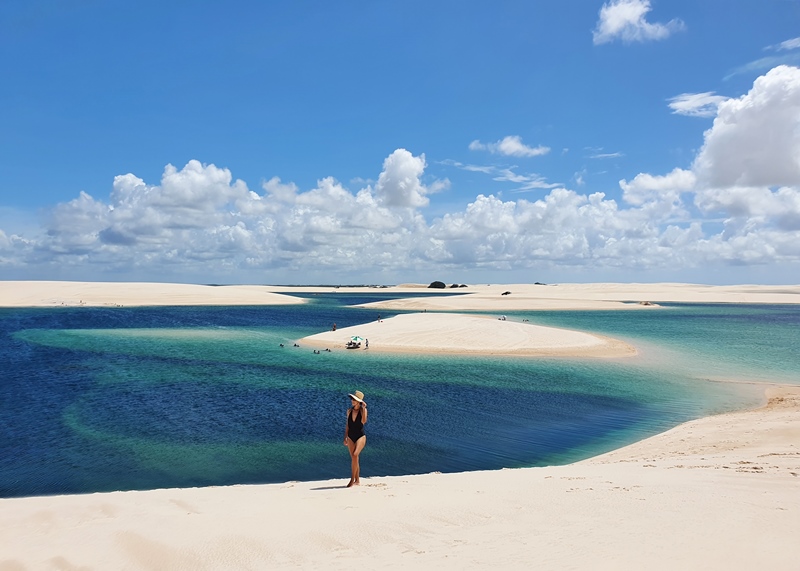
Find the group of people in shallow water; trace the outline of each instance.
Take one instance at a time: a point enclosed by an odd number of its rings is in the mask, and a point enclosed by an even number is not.
[[[328,348],[327,348],[323,350],[322,351],[314,349],[313,352],[315,354],[321,354],[321,352],[333,352]],[[284,344],[282,343],[278,345],[282,348],[284,347]],[[295,343],[294,346],[295,347],[300,347],[299,345]]]

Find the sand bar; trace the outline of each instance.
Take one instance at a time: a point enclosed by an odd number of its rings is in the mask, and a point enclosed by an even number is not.
[[[303,338],[298,343],[320,348],[343,349],[352,336],[364,337],[363,351],[368,340],[370,352],[443,353],[497,355],[596,357],[622,357],[636,355],[636,348],[621,341],[584,332],[536,325],[526,322],[488,317],[445,313],[415,313],[397,315],[387,319],[376,320],[360,325],[324,332]]]
[[[490,311],[499,312],[525,310],[651,309],[656,306],[641,305],[642,302],[734,303],[800,304],[800,285],[769,286],[749,285],[722,286],[670,283],[635,284],[621,283],[560,284],[550,285],[520,284],[470,285],[464,288],[431,289],[424,284],[404,284],[388,287],[281,286],[267,285],[247,285],[213,286],[189,284],[47,281],[0,281],[0,307],[23,307],[73,305],[270,305],[284,303],[303,303],[303,299],[291,297],[299,293],[375,293],[401,295],[411,293],[416,297],[367,304],[377,309],[464,311]]]
[[[646,310],[657,308],[659,303],[675,302],[682,303],[794,304],[800,303],[800,286],[761,286],[751,285],[719,286],[667,283],[645,284],[593,283],[581,284],[535,285],[531,284],[471,285],[466,288],[440,290],[429,297],[413,297],[404,299],[375,302],[367,305],[376,309],[462,311],[466,310],[503,312],[530,310],[615,310],[619,309]],[[428,292],[437,290],[408,288],[410,292]],[[463,295],[440,295],[455,292]]]
[[[0,307],[35,307],[84,306],[177,306],[200,305],[277,305],[304,303],[302,299],[272,292],[264,286],[215,286],[190,284],[99,282],[29,281],[0,281]]]
[[[757,410],[731,413],[691,421],[665,433],[611,453],[568,466],[447,474],[365,478],[359,488],[344,489],[345,480],[194,489],[181,489],[0,500],[0,569],[45,569],[200,570],[290,568],[350,569],[618,569],[744,569],[797,570],[800,552],[800,387],[772,388],[770,405]]]

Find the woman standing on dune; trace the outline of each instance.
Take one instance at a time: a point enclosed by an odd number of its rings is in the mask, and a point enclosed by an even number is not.
[[[348,447],[351,459],[351,478],[347,486],[360,485],[360,475],[359,456],[366,443],[366,436],[363,428],[368,416],[367,405],[363,399],[365,395],[360,391],[354,391],[354,393],[349,395],[351,398],[351,406],[348,410],[348,414],[344,440],[344,445]]]

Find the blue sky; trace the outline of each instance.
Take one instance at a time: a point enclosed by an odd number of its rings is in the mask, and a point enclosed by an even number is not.
[[[660,281],[797,283],[800,279],[800,69],[800,1],[646,0],[503,2],[124,2],[112,0],[6,0],[0,6],[0,271],[2,279],[142,280],[229,283],[339,283],[577,281]]]

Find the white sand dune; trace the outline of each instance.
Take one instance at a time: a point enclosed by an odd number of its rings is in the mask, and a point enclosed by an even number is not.
[[[0,307],[80,305],[271,305],[285,303],[304,303],[303,299],[290,296],[299,293],[387,293],[393,294],[414,293],[415,297],[366,304],[376,308],[410,310],[475,311],[506,311],[532,309],[647,309],[654,306],[642,306],[640,302],[758,303],[785,304],[800,303],[800,285],[772,286],[747,285],[723,286],[666,283],[642,284],[608,283],[537,285],[530,284],[472,285],[465,288],[431,289],[422,284],[405,284],[389,287],[342,287],[245,285],[213,286],[189,284],[51,281],[0,281]]]
[[[185,284],[94,282],[34,281],[0,281],[0,307],[106,306],[175,306],[198,305],[275,305],[305,303],[303,299],[274,293],[264,286],[216,286]]]
[[[365,324],[324,332],[303,338],[298,343],[322,348],[343,349],[352,336],[360,336],[369,342],[369,350],[382,352],[441,353],[547,356],[575,356],[618,357],[635,355],[637,349],[621,341],[584,332],[534,325],[528,322],[505,320],[486,317],[444,313],[418,313],[414,314],[402,314],[386,319],[376,320]]]
[[[0,500],[0,569],[208,570],[298,568],[329,569],[649,569],[797,570],[800,558],[800,388],[773,390],[771,404],[759,410],[730,413],[689,422],[663,434],[599,457],[568,466],[362,479],[362,486],[346,489],[346,473],[341,480],[270,485],[148,491]],[[368,447],[361,464],[369,463]]]
[[[662,302],[800,304],[800,286],[757,286],[753,285],[717,286],[660,283],[645,284],[594,283],[590,284],[566,284],[546,285],[516,284],[473,286],[466,288],[438,290],[415,290],[415,293],[426,292],[432,295],[376,302],[365,305],[378,309],[460,311],[467,310],[503,312],[525,310],[600,310],[623,309],[652,309]],[[460,295],[441,295],[456,292]]]

